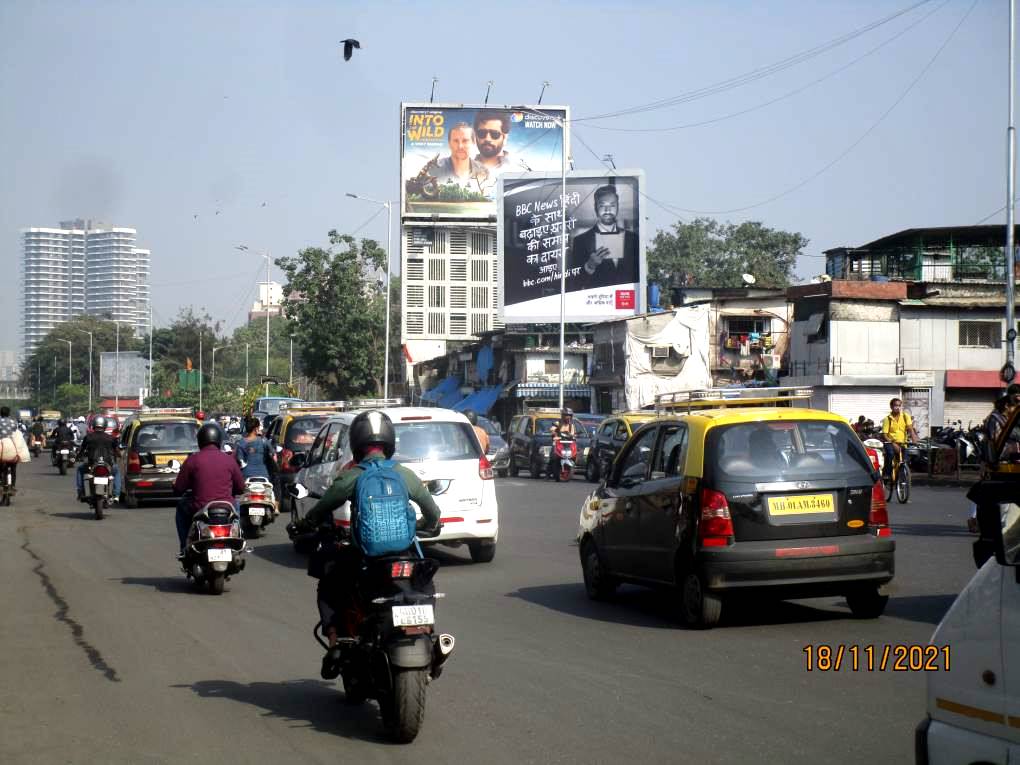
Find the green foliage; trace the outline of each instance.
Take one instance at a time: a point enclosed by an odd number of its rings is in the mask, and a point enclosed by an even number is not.
[[[722,223],[710,218],[697,218],[689,223],[679,222],[673,224],[672,231],[658,231],[648,251],[648,278],[666,287],[674,284],[703,287],[742,287],[742,274],[749,273],[755,277],[757,287],[784,287],[789,285],[796,260],[809,242],[802,234],[771,229],[756,221],[748,221],[740,224]]]
[[[326,391],[327,396],[342,398],[379,394],[382,388],[385,311],[384,281],[378,277],[385,268],[386,254],[373,239],[357,241],[354,237],[330,231],[331,248],[305,248],[295,256],[277,259],[276,264],[285,272],[288,282],[284,288],[287,316],[294,324],[295,346],[300,349],[300,360],[305,373]]]

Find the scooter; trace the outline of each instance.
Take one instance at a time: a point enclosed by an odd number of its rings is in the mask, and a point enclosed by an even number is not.
[[[112,483],[113,477],[111,468],[101,456],[93,463],[87,466],[84,476],[84,485],[85,501],[93,510],[96,521],[104,518],[104,512],[108,509],[110,498],[112,494]]]
[[[553,451],[555,459],[559,466],[558,472],[553,476],[556,481],[570,481],[573,475],[577,453],[577,448],[575,439],[569,435],[561,435],[553,440]]]
[[[38,458],[40,455],[42,450],[45,446],[45,438],[41,436],[37,436],[30,432],[27,435],[27,443],[30,451],[33,457]]]
[[[222,595],[226,580],[244,569],[246,562],[244,556],[248,551],[240,527],[240,519],[231,502],[223,501],[213,501],[194,514],[187,538],[181,564],[186,577],[197,586],[205,586],[211,594]]]
[[[245,491],[239,500],[239,512],[242,528],[245,538],[258,538],[265,527],[274,522],[277,514],[277,507],[272,485],[268,478],[258,477],[252,477],[245,480]]]
[[[433,580],[440,563],[432,559],[403,554],[365,559],[354,582],[354,608],[337,616],[346,620],[353,636],[338,638],[339,668],[347,701],[355,704],[374,698],[379,704],[385,733],[396,743],[409,743],[416,738],[424,720],[427,684],[441,675],[445,663],[454,649],[455,639],[451,634],[435,634],[435,602],[444,594],[435,592]],[[347,530],[334,524],[323,526],[318,533],[316,555],[336,555],[352,543]],[[312,634],[324,649],[330,650],[317,622]],[[307,489],[297,483],[292,491],[297,498],[307,495]]]

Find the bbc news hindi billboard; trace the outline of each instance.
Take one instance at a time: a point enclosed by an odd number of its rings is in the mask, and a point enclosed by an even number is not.
[[[540,106],[515,108],[502,106],[470,106],[450,104],[406,103],[401,105],[401,209],[403,217],[470,219],[489,219],[497,216],[496,199],[498,180],[506,172],[560,170],[564,135],[561,121],[569,118],[566,107]]]
[[[558,322],[560,317],[561,257],[565,240],[566,248],[565,320],[572,322],[598,321],[634,315],[644,310],[645,276],[645,246],[641,215],[642,171],[620,170],[608,175],[603,171],[578,171],[567,174],[565,198],[562,194],[560,173],[521,173],[501,177],[497,241],[503,281],[502,310],[504,323]],[[566,216],[566,240],[563,233],[563,212]]]

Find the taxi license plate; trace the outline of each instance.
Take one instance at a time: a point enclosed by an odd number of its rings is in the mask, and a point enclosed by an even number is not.
[[[232,560],[232,552],[230,549],[222,548],[211,548],[207,550],[207,560],[210,562],[220,562],[224,561],[228,562]]]
[[[812,495],[800,495],[768,498],[768,508],[770,516],[783,516],[813,514],[831,514],[835,512],[834,498],[832,494],[814,494]]]
[[[433,605],[406,606],[392,606],[392,613],[394,627],[431,625],[434,624],[434,612]]]

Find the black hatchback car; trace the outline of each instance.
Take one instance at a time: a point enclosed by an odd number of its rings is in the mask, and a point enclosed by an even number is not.
[[[881,590],[894,576],[894,551],[882,482],[868,454],[846,422],[832,413],[808,409],[759,407],[702,411],[648,423],[635,432],[613,464],[611,473],[582,506],[578,539],[585,584],[590,598],[607,597],[621,581],[676,589],[682,617],[691,626],[710,627],[719,620],[724,600],[740,594],[779,599],[843,595],[855,617],[874,618],[881,614],[889,597]]]

